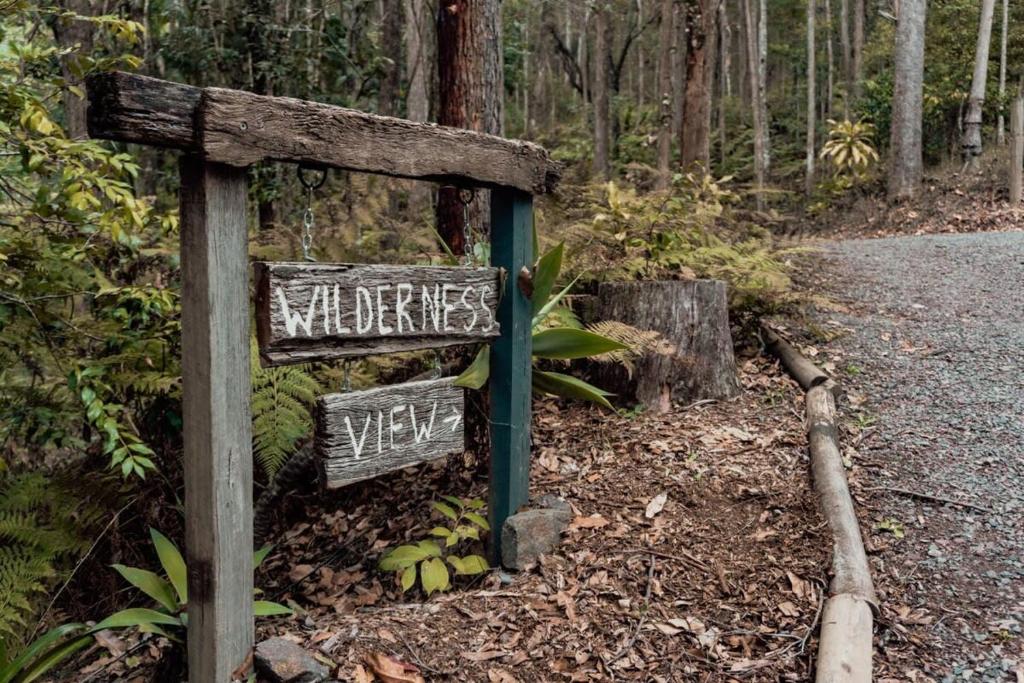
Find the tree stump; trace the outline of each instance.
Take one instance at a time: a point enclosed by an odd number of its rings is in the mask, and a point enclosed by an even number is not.
[[[733,397],[739,390],[729,322],[726,283],[716,280],[658,281],[605,283],[600,285],[594,308],[595,320],[615,320],[643,330],[658,331],[674,348],[674,353],[647,353],[638,360],[631,375],[626,368],[618,364],[600,364],[597,369],[597,384],[602,388],[616,393],[620,400],[634,401],[650,409],[667,412],[673,402],[690,402],[703,399],[719,399]]]

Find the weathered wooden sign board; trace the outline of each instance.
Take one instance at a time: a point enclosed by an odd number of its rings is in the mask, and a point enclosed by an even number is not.
[[[496,337],[501,333],[496,317],[501,281],[499,268],[325,264],[292,262],[255,264],[257,332],[261,356],[267,366],[448,346]]]
[[[336,488],[464,450],[464,389],[454,386],[454,378],[443,378],[382,387],[361,391],[326,395],[318,398],[315,446],[325,474],[324,481],[327,488]]]

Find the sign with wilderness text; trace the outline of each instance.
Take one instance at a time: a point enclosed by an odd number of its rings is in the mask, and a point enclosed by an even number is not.
[[[453,385],[454,377],[379,387],[368,390],[325,395],[317,400],[315,447],[322,463],[326,488],[336,488],[464,450],[464,390]]]
[[[500,269],[487,267],[461,267],[286,263],[255,263],[257,333],[262,360],[269,366],[464,344],[500,335],[496,315],[500,289]]]

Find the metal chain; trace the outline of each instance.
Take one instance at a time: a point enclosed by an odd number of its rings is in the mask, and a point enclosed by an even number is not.
[[[441,378],[442,374],[442,368],[441,357],[439,351],[435,350],[433,352],[433,366],[431,376],[433,379],[437,379]]]
[[[472,239],[472,230],[470,222],[469,207],[475,197],[475,190],[470,189],[460,189],[458,193],[459,201],[463,204],[464,234],[464,265],[471,266],[474,264],[474,257]]]
[[[351,361],[346,360],[343,364],[342,392],[347,393],[351,391],[351,380],[350,365]]]
[[[311,182],[305,177],[305,168],[299,165],[298,170],[298,176],[300,183],[307,191],[307,196],[306,207],[303,214],[303,232],[301,241],[304,260],[312,262],[316,260],[311,254],[313,242],[314,212],[312,208],[313,192],[325,183],[327,176],[327,169],[320,169],[321,174],[319,180]]]

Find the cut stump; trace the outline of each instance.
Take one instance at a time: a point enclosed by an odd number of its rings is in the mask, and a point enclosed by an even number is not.
[[[674,349],[674,353],[647,353],[637,361],[632,373],[618,364],[599,364],[596,370],[598,385],[616,394],[620,401],[632,401],[650,409],[667,412],[673,402],[686,403],[704,399],[723,399],[736,395],[739,389],[728,315],[728,304],[726,283],[716,280],[604,283],[600,285],[594,307],[594,320],[615,320],[643,330],[658,331]]]

